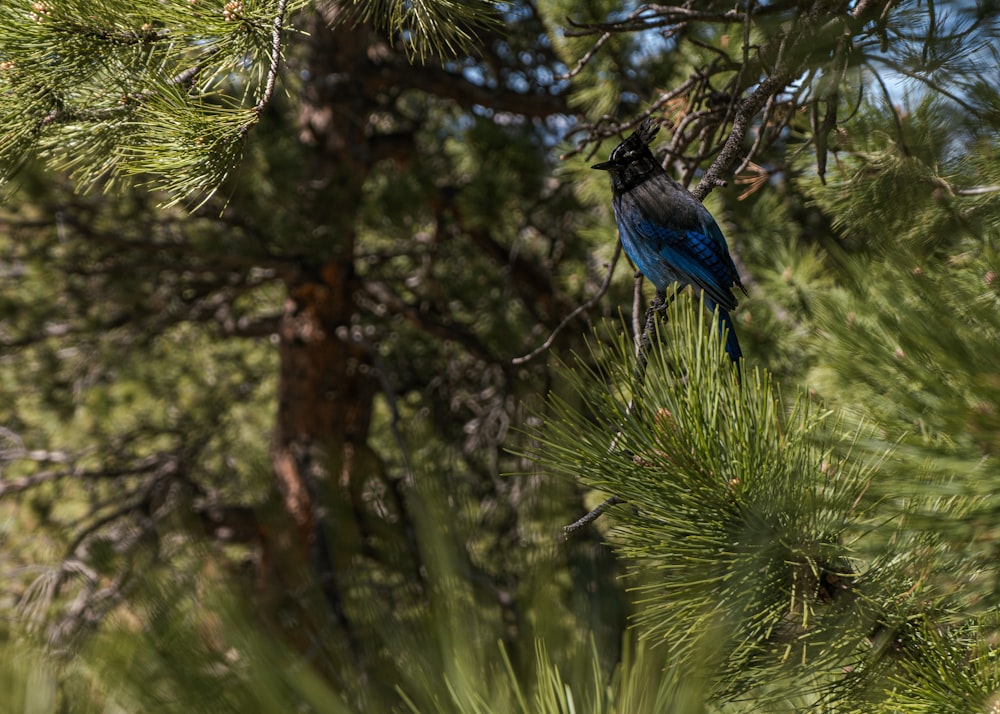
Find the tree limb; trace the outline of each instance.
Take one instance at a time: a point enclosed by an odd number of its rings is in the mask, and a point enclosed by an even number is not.
[[[792,78],[790,70],[779,70],[764,79],[748,97],[740,103],[735,113],[731,130],[722,150],[691,193],[702,201],[715,186],[725,185],[726,181],[722,178],[740,157],[744,140],[753,118],[763,107],[770,98],[784,89]]]
[[[497,358],[487,346],[481,342],[475,334],[463,326],[441,320],[415,306],[408,304],[385,283],[377,281],[365,281],[363,285],[365,292],[391,313],[401,316],[421,329],[444,339],[456,342],[461,345],[472,354],[491,363],[498,363]]]
[[[531,117],[546,118],[553,114],[566,113],[569,108],[563,95],[550,93],[522,93],[499,86],[478,85],[457,74],[439,67],[415,66],[401,61],[392,65],[391,71],[378,72],[378,87],[384,89],[392,88],[418,90],[442,98],[451,100],[467,110],[477,105],[499,111]]]
[[[512,364],[518,365],[528,362],[551,347],[560,331],[579,315],[592,307],[602,298],[609,288],[616,265],[622,250],[620,241],[618,241],[604,281],[598,290],[593,296],[570,312],[554,329],[543,343],[529,353],[511,360]]]

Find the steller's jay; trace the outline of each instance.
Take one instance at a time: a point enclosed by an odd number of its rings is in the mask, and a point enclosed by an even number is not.
[[[596,164],[591,168],[610,172],[613,193],[613,207],[623,248],[636,267],[656,288],[658,295],[665,296],[667,286],[673,282],[695,286],[703,291],[705,305],[710,311],[719,306],[720,329],[728,330],[725,348],[730,358],[737,364],[742,354],[729,312],[738,305],[732,290],[734,285],[746,293],[730,255],[725,238],[714,218],[699,200],[668,175],[649,149],[649,145],[660,128],[653,119],[646,119],[635,132],[614,149],[608,161]]]

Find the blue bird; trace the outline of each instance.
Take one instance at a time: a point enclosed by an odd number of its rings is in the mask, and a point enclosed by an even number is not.
[[[660,128],[653,119],[646,119],[635,132],[614,149],[608,161],[590,167],[609,172],[613,191],[613,207],[623,248],[635,266],[654,285],[659,296],[665,296],[667,286],[675,282],[701,289],[705,305],[711,311],[719,307],[719,329],[727,331],[725,349],[731,359],[738,364],[742,353],[729,312],[737,307],[737,300],[732,290],[734,286],[746,293],[729,252],[726,240],[716,221],[700,201],[668,175],[648,148]]]

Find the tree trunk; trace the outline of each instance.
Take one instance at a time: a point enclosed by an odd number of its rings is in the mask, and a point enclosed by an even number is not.
[[[274,609],[264,617],[271,619],[290,608],[298,615],[292,619],[305,647],[309,638],[324,628],[308,624],[318,610],[332,613],[350,641],[354,640],[343,607],[341,579],[363,546],[364,517],[363,486],[372,478],[382,478],[382,463],[368,444],[373,402],[378,389],[369,349],[350,338],[356,284],[354,267],[355,215],[371,164],[366,159],[366,129],[373,106],[357,79],[367,60],[368,31],[346,23],[333,25],[333,5],[317,11],[311,22],[303,67],[308,77],[300,113],[300,139],[310,147],[315,161],[304,173],[299,209],[310,232],[302,237],[301,253],[310,257],[297,278],[289,282],[280,327],[278,407],[272,452],[273,471],[281,499],[264,537],[261,574],[262,606]],[[294,643],[299,637],[284,624],[288,638]]]

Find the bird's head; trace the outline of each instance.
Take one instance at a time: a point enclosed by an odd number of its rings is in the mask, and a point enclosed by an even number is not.
[[[646,118],[635,131],[613,150],[608,161],[592,165],[592,169],[608,171],[611,175],[613,187],[618,190],[626,190],[650,177],[665,172],[648,147],[659,130],[659,125],[651,118]]]

